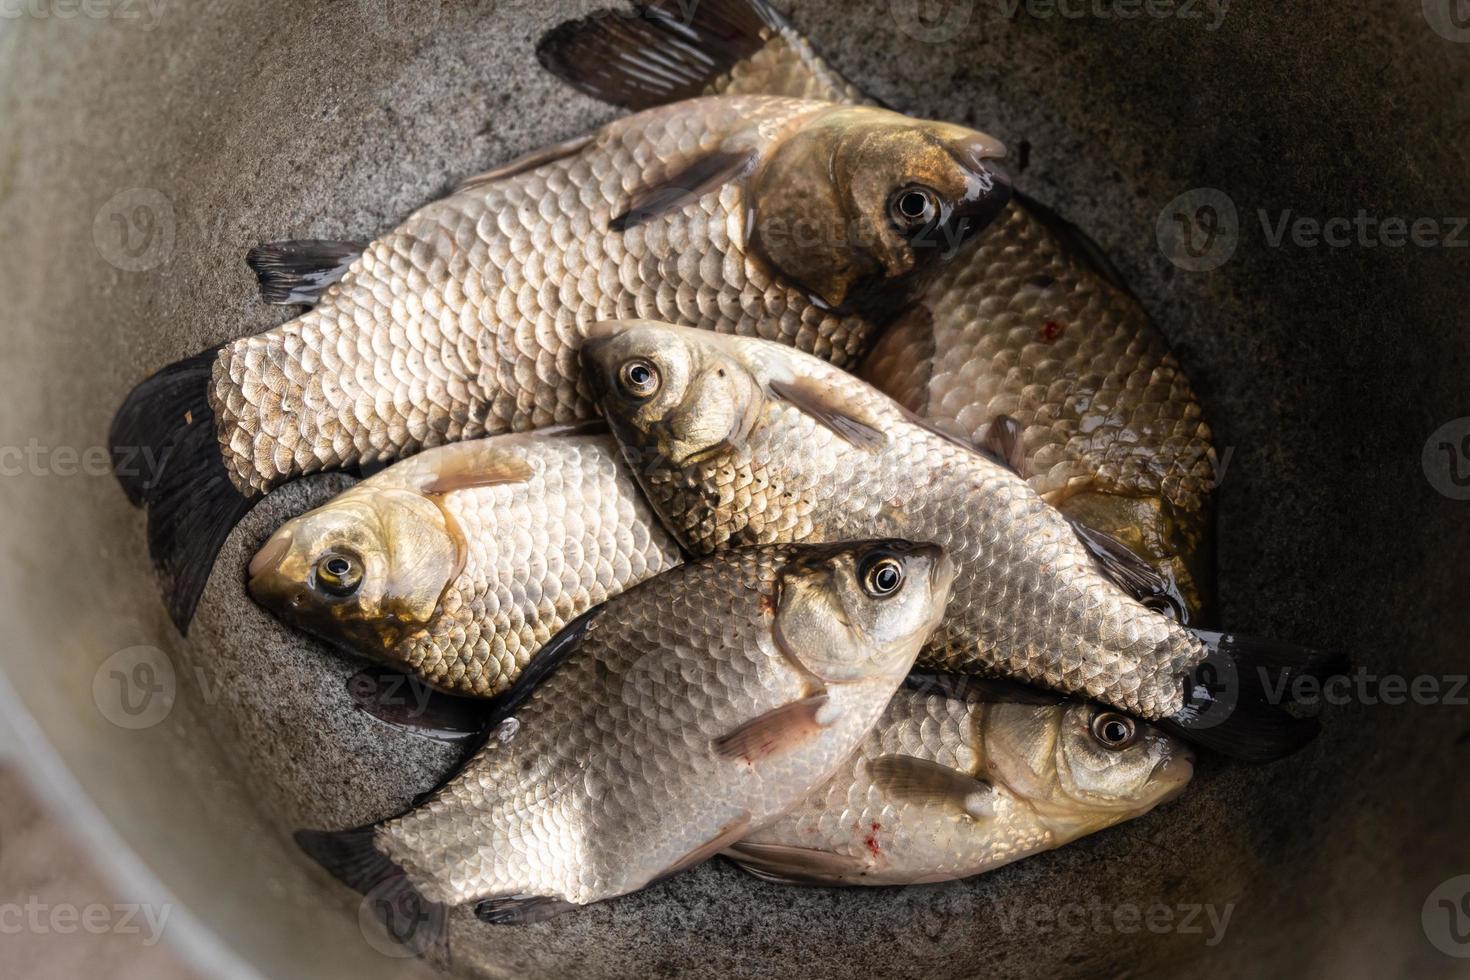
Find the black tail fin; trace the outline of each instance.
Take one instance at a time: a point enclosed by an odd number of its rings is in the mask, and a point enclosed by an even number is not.
[[[262,297],[265,302],[280,305],[314,304],[331,285],[338,282],[367,246],[360,243],[322,240],[290,240],[257,245],[248,252],[246,260],[257,277]]]
[[[442,904],[428,900],[418,891],[403,870],[375,846],[375,824],[342,831],[297,831],[294,838],[299,847],[342,883],[363,895],[391,938],[417,955],[423,955],[436,946],[443,948],[447,943],[447,908]]]
[[[229,532],[249,510],[253,501],[236,489],[224,466],[208,395],[217,348],[164,368],[134,389],[116,415],[109,437],[115,472],[130,500],[136,505],[148,504],[148,547],[174,624],[185,634],[218,552]]]
[[[544,68],[590,97],[637,111],[700,95],[711,82],[760,50],[787,22],[762,0],[700,0],[685,18],[655,6],[637,5],[630,11],[605,9],[554,27],[537,44],[537,57]]]
[[[1316,719],[1293,716],[1284,707],[1293,701],[1292,688],[1296,680],[1308,677],[1319,683],[1350,668],[1347,657],[1339,653],[1310,650],[1278,642],[1191,629],[1210,651],[1186,682],[1185,707],[1161,725],[1195,743],[1243,761],[1255,763],[1270,762],[1299,750],[1315,737],[1320,727]]]

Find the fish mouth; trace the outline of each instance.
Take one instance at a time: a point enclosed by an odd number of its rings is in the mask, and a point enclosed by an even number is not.
[[[1188,748],[1184,748],[1157,764],[1150,776],[1150,781],[1168,787],[1166,793],[1158,800],[1160,804],[1168,802],[1178,797],[1191,781],[1194,771],[1194,754]]]
[[[977,166],[972,171],[965,197],[954,207],[953,220],[958,231],[958,240],[962,242],[971,238],[992,224],[1005,210],[1014,196],[1013,184],[1008,173],[995,164],[988,163]]]

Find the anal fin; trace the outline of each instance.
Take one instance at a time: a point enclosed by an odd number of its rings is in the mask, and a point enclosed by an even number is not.
[[[497,925],[521,925],[543,922],[578,907],[575,903],[552,897],[538,896],[536,897],[487,899],[476,904],[474,914],[481,922]]]
[[[867,861],[825,850],[788,845],[743,841],[732,845],[722,853],[748,873],[765,880],[785,884],[823,885],[850,882],[865,875],[872,868]]]

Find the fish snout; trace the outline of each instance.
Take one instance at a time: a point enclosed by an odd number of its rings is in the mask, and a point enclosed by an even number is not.
[[[289,552],[292,538],[290,531],[281,531],[272,536],[266,543],[252,558],[248,566],[247,574],[252,580],[266,572],[275,569]]]
[[[1150,778],[1153,782],[1165,789],[1165,794],[1160,798],[1159,803],[1168,802],[1181,794],[1192,778],[1194,771],[1194,752],[1186,746],[1181,746],[1166,759],[1156,765]]]
[[[992,224],[1005,211],[1013,196],[1013,184],[1007,171],[993,160],[976,160],[970,165],[970,175],[966,194],[955,208],[955,215],[963,227],[963,238],[968,239]]]

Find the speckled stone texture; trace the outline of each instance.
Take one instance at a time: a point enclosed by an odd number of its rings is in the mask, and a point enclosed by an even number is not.
[[[1204,3],[1177,4],[1200,17],[1102,17],[1114,4],[1025,5],[864,0],[799,6],[793,15],[840,68],[894,106],[984,127],[1011,146],[1018,185],[1091,231],[1157,317],[1195,383],[1221,449],[1219,552],[1223,621],[1241,630],[1346,648],[1368,674],[1464,674],[1470,505],[1437,490],[1457,491],[1430,433],[1470,413],[1470,248],[1271,243],[1280,217],[1442,219],[1470,215],[1470,47],[1430,28],[1440,0],[1235,2],[1219,22]],[[614,116],[540,73],[531,50],[541,31],[585,6],[484,0],[126,3],[99,19],[33,3],[0,26],[0,253],[3,257],[0,447],[96,447],[129,387],[163,363],[289,318],[258,300],[242,256],[259,239],[371,237],[476,172]],[[1137,822],[970,882],[905,890],[793,890],[759,882],[717,862],[633,896],[536,926],[494,929],[454,916],[451,967],[462,975],[603,977],[699,975],[805,977],[1442,976],[1464,967],[1427,941],[1420,910],[1442,880],[1469,871],[1470,713],[1463,705],[1394,705],[1355,697],[1327,712],[1325,735],[1297,758],[1254,770],[1207,759],[1185,797]],[[394,813],[452,762],[450,748],[390,731],[350,709],[343,683],[358,666],[279,626],[244,596],[242,566],[273,526],[345,486],[346,477],[312,478],[273,495],[242,524],[224,550],[188,642],[173,636],[147,572],[142,522],[107,474],[64,475],[60,457],[14,474],[12,454],[0,484],[1,663],[48,741],[137,856],[220,946],[267,976],[419,976],[422,965],[384,956],[362,938],[353,897],[294,851],[292,828],[347,826]],[[108,724],[94,705],[93,673],[113,652],[141,643],[165,650],[177,674],[177,701],[165,722],[137,732]],[[1210,273],[1179,270],[1157,245],[1160,212],[1182,192],[1214,187],[1234,201],[1241,229],[1234,256]],[[1222,940],[1199,904],[1230,915]]]

